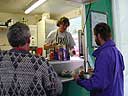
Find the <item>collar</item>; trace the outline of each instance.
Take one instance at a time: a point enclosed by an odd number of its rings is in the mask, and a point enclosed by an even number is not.
[[[14,52],[27,54],[30,52],[22,48],[14,48],[10,50],[10,52]]]
[[[103,50],[105,48],[110,47],[114,47],[115,45],[114,41],[113,40],[109,40],[105,42],[102,46],[98,47],[99,48],[95,50],[92,55],[95,57],[96,57],[96,55],[100,53],[102,49]]]

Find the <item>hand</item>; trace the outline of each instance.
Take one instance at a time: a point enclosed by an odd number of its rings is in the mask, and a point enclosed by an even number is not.
[[[92,68],[88,68],[88,73],[91,73],[89,74],[93,73],[94,69]]]
[[[76,56],[76,51],[73,49],[71,49],[70,54],[70,56]]]
[[[47,43],[49,44],[44,44],[44,50],[50,49],[49,48],[51,45],[51,43]]]
[[[79,74],[73,74],[72,76],[74,79],[75,80],[79,79]]]
[[[50,45],[56,46],[57,45],[59,44],[55,42],[54,42]]]
[[[74,74],[73,76],[75,80],[79,79],[80,78],[81,79],[85,79],[86,77],[85,78],[85,73],[86,72],[82,71],[78,74]]]

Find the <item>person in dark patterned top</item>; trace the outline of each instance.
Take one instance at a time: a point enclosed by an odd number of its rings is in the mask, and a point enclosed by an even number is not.
[[[23,23],[17,22],[9,28],[7,36],[9,43],[12,47],[12,49],[5,51],[0,51],[0,96],[57,96],[61,94],[62,90],[62,84],[53,68],[45,59],[45,58],[34,55],[30,53],[29,54],[30,35],[29,27]]]

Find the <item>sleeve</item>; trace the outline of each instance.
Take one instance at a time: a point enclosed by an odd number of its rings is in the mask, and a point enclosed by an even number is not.
[[[75,42],[70,32],[69,34],[69,47],[70,49],[74,47],[75,46]]]
[[[57,96],[61,94],[62,92],[62,88],[63,90],[61,81],[58,77],[57,74],[54,70],[52,66],[47,63],[45,67],[45,71],[44,69],[45,72],[42,76],[42,85],[43,85],[46,92],[47,96]]]
[[[53,31],[51,31],[48,35],[46,40],[45,41],[46,44],[51,43],[54,41],[54,35],[57,34]]]
[[[96,60],[95,64],[95,68],[94,71],[95,71],[93,76],[89,79],[83,79],[85,80],[79,79],[78,78],[77,83],[81,86],[85,88],[90,91],[92,90],[96,90],[99,91],[103,90],[108,87],[108,84],[109,86],[111,81],[112,75],[113,75],[111,71],[112,63],[110,63],[110,58],[107,53],[103,53],[104,52],[100,53],[100,54]]]

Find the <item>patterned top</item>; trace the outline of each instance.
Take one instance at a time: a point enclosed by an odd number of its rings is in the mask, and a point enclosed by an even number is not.
[[[62,91],[62,86],[61,82],[58,78],[56,73],[51,65],[49,65],[43,57],[41,57],[33,55],[30,53],[22,50],[22,51],[11,49],[13,50],[5,51],[1,51],[0,54],[0,96],[55,96],[59,95]]]

